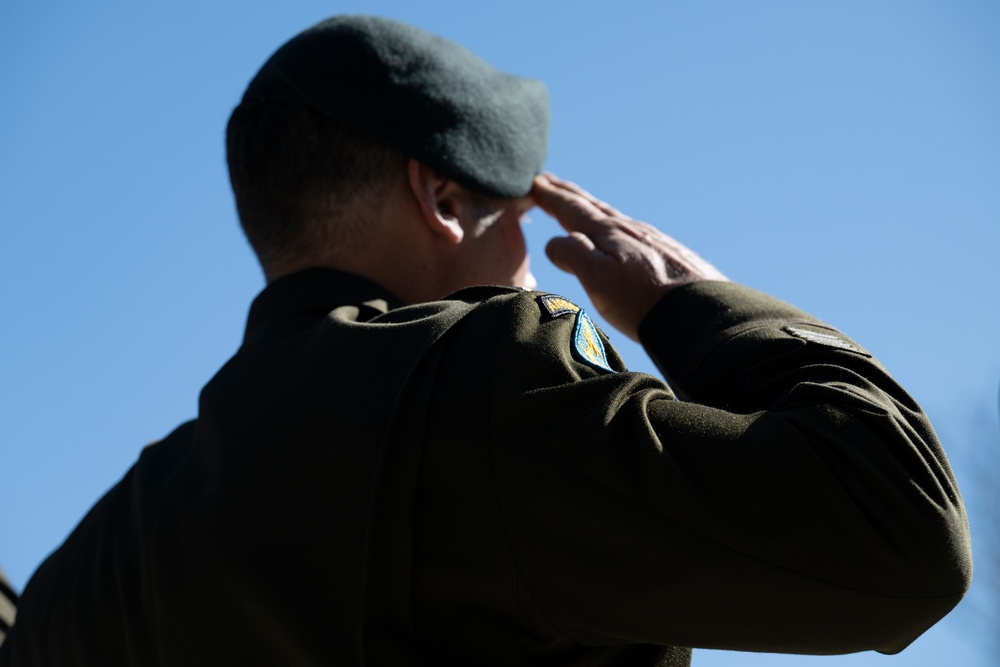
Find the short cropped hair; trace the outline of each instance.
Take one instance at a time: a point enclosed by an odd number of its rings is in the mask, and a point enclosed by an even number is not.
[[[265,271],[321,253],[353,253],[361,249],[368,237],[366,211],[385,199],[395,179],[405,172],[406,157],[373,139],[362,136],[309,107],[284,103],[243,103],[234,110],[227,125],[226,144],[230,179],[242,228]]]

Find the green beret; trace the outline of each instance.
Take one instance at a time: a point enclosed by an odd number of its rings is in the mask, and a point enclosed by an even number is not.
[[[248,86],[242,104],[278,102],[308,105],[353,130],[383,142],[469,188],[501,197],[521,197],[529,192],[533,177],[539,173],[545,159],[549,121],[548,94],[542,82],[502,73],[456,43],[400,22],[376,17],[347,15],[330,18],[295,36],[270,57]]]

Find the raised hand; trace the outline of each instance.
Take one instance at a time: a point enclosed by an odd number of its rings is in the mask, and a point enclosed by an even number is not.
[[[569,235],[552,238],[546,246],[547,257],[559,268],[576,276],[599,313],[613,326],[634,340],[638,340],[638,327],[659,299],[672,289],[697,280],[728,280],[720,271],[688,248],[651,225],[630,218],[571,182],[546,174],[536,178],[531,195],[539,207],[558,221]]]

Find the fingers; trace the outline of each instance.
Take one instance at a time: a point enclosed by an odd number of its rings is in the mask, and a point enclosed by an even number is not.
[[[594,271],[600,269],[601,264],[607,260],[607,256],[596,247],[590,238],[578,232],[572,232],[568,236],[552,238],[545,247],[546,254],[555,266],[562,270],[582,278],[589,275]]]
[[[577,231],[590,236],[599,235],[608,228],[606,220],[608,215],[596,202],[552,180],[546,176],[540,176],[535,179],[531,195],[538,206],[554,218],[569,232]]]
[[[547,173],[537,177],[531,195],[540,208],[557,220],[565,230],[585,233],[599,248],[615,255],[613,248],[617,245],[612,238],[618,231],[642,243],[647,243],[651,234],[655,235],[661,233],[653,227],[631,219],[604,202],[594,197],[582,188],[568,181],[564,181],[551,174]]]
[[[572,182],[561,179],[550,172],[546,172],[542,177],[558,188],[567,190],[583,198],[605,214],[609,216],[618,217],[624,219],[629,218],[610,205],[594,196],[583,188]]]

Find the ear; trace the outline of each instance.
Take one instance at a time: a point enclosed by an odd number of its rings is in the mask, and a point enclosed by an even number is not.
[[[448,242],[456,245],[462,241],[465,234],[457,215],[453,195],[455,184],[450,180],[439,175],[432,169],[411,158],[408,163],[408,176],[409,184],[419,206],[422,218],[435,234],[443,236]]]

